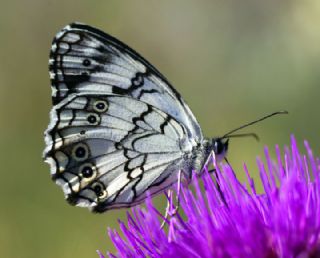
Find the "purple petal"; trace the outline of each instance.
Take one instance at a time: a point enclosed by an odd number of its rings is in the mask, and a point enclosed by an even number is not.
[[[256,190],[254,182],[245,164],[244,171],[247,177],[247,186],[238,181],[232,168],[227,165],[216,165],[218,180],[213,179],[214,175],[204,171],[201,179],[194,177],[190,187],[182,187],[179,196],[180,205],[179,214],[166,221],[166,229],[161,229],[160,225],[164,218],[161,214],[153,205],[149,196],[146,201],[146,210],[139,207],[133,208],[131,213],[127,215],[128,219],[127,224],[120,222],[120,228],[125,237],[120,237],[118,233],[109,229],[109,235],[117,250],[118,256],[125,257],[224,257],[320,257],[320,160],[314,157],[309,144],[305,142],[307,156],[301,154],[298,149],[296,141],[292,135],[290,149],[286,146],[282,157],[279,147],[275,148],[276,162],[271,159],[269,150],[265,148],[266,164],[259,158],[257,162],[261,182],[264,190],[261,194]],[[170,200],[170,213],[174,211],[175,205],[171,196]],[[217,181],[224,196],[217,190]],[[105,257],[99,252],[100,258]],[[115,257],[110,253],[108,257]]]

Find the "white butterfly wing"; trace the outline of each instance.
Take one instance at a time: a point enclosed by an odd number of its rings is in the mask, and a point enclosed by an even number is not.
[[[68,200],[73,204],[89,207],[94,211],[102,212],[108,209],[133,206],[144,199],[147,191],[154,194],[167,188],[176,181],[179,169],[190,170],[191,168],[188,162],[194,147],[202,143],[203,137],[199,125],[188,107],[179,95],[159,72],[144,59],[127,46],[110,36],[94,28],[80,24],[73,24],[64,28],[54,39],[50,59],[50,73],[52,84],[54,106],[51,112],[51,121],[46,132],[46,148],[44,154],[46,161],[50,164],[52,177],[62,188]]]
[[[127,95],[145,102],[169,114],[174,118],[185,126],[189,137],[197,142],[201,142],[203,138],[200,127],[191,111],[179,94],[170,84],[165,77],[148,62],[133,50],[123,43],[99,30],[87,25],[79,24],[72,24],[67,26],[61,31],[57,35],[53,41],[52,50],[50,57],[50,70],[53,92],[54,105],[73,93],[79,93],[114,94]]]
[[[73,204],[90,207],[95,211],[101,212],[110,209],[120,207],[128,207],[139,203],[145,196],[147,189],[152,195],[168,187],[177,180],[176,172],[184,163],[184,155],[191,152],[193,146],[188,142],[184,127],[169,115],[148,104],[127,96],[105,95],[89,95],[79,94],[58,104],[51,112],[51,118],[52,122],[46,133],[46,144],[45,157],[51,165],[51,172],[54,179],[63,189],[68,200]]]

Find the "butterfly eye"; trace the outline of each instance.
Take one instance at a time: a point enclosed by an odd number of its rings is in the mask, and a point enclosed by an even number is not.
[[[217,154],[221,154],[221,153],[223,149],[223,147],[221,141],[216,141],[214,145],[215,153]]]
[[[72,151],[72,156],[75,160],[80,161],[82,161],[88,158],[89,152],[88,147],[84,144],[79,144],[75,146]]]
[[[94,110],[98,112],[103,112],[107,111],[108,107],[108,103],[105,101],[103,100],[99,100],[95,102],[93,106]]]
[[[98,115],[94,113],[90,113],[87,117],[87,122],[88,120],[89,124],[94,125],[98,125],[100,121],[100,119],[99,115]]]
[[[95,168],[91,163],[86,163],[82,165],[79,170],[80,173],[84,178],[89,179],[94,177],[96,173],[96,169]]]
[[[93,191],[95,192],[99,199],[101,199],[107,197],[107,191],[106,191],[104,186],[101,182],[97,182],[93,184],[92,187]]]
[[[84,59],[83,62],[83,66],[86,66],[87,67],[91,65],[91,61],[88,59]]]

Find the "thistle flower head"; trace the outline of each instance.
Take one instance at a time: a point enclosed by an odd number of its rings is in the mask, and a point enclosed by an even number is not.
[[[219,176],[219,183],[223,197],[218,190],[212,175],[205,172],[201,179],[193,178],[192,187],[181,189],[179,213],[166,222],[169,229],[165,230],[160,227],[162,215],[153,205],[149,197],[146,202],[146,210],[136,206],[127,216],[127,224],[119,221],[123,237],[116,231],[109,229],[109,235],[117,250],[117,256],[124,257],[255,257],[320,257],[320,161],[314,157],[307,141],[305,145],[307,155],[300,155],[295,139],[291,137],[291,148],[285,148],[283,157],[276,146],[277,161],[271,161],[267,147],[265,151],[266,163],[264,164],[259,158],[257,162],[264,192],[258,193],[246,166],[243,167],[248,179],[246,184],[239,182],[230,166],[224,165],[217,166],[217,172]],[[107,253],[111,257],[116,257],[112,254]],[[173,204],[171,199],[171,209],[173,209]],[[100,258],[104,257],[100,252]]]

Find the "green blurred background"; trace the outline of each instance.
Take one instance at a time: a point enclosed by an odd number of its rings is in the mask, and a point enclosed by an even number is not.
[[[320,72],[320,0],[283,0],[228,0],[224,1],[212,0],[178,0],[172,1],[140,0],[128,1],[112,0],[97,1],[71,0],[63,1],[35,0],[23,1],[1,1],[0,20],[0,114],[1,118],[0,151],[1,171],[0,204],[0,257],[98,257],[94,250],[114,250],[106,233],[107,227],[117,228],[117,218],[125,218],[125,210],[111,211],[102,215],[91,214],[87,210],[70,206],[64,201],[62,192],[50,179],[48,166],[44,164],[41,157],[44,146],[43,133],[48,123],[48,114],[51,107],[51,93],[48,72],[48,55],[52,39],[57,31],[70,22],[79,21],[98,27],[122,40],[143,55],[168,78],[189,104],[207,136],[221,135],[231,129],[270,112],[283,109],[291,111],[289,116],[277,117],[248,129],[259,134],[261,138],[260,143],[250,139],[235,139],[231,141],[229,159],[242,178],[242,162],[247,162],[253,174],[256,170],[255,159],[257,155],[263,155],[263,147],[288,144],[290,134],[294,133],[300,144],[304,138],[310,141],[315,153],[319,154],[319,120]],[[164,204],[160,198],[158,205],[164,209]]]

